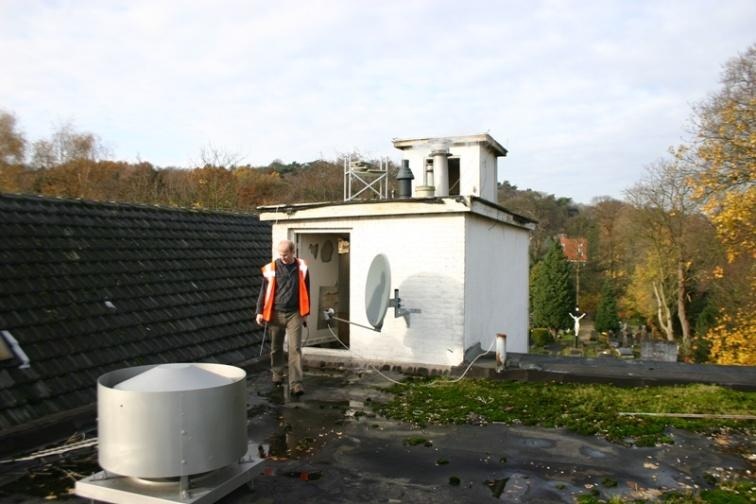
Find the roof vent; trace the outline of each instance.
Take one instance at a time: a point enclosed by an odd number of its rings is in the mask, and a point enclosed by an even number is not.
[[[251,451],[247,436],[246,395],[246,374],[242,369],[227,365],[204,363],[178,363],[127,368],[104,374],[98,380],[98,408],[99,464],[105,471],[105,477],[92,476],[77,483],[76,492],[81,496],[109,502],[134,502],[138,495],[148,495],[155,490],[155,480],[172,480],[176,485],[177,493],[184,503],[187,494],[199,491],[188,483],[188,477],[202,474],[200,480],[204,483],[217,480],[208,491],[218,498],[251,479],[251,467],[260,462],[248,463]],[[233,476],[235,486],[228,483],[229,474]],[[225,493],[219,493],[218,485],[223,486]]]

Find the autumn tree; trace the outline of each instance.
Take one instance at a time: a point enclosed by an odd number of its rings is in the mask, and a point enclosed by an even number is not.
[[[721,82],[721,90],[695,109],[696,139],[693,147],[694,161],[697,165],[694,175],[689,178],[694,190],[693,197],[702,202],[704,211],[710,216],[728,252],[729,259],[733,260],[741,254],[749,255],[751,259],[756,259],[756,45],[752,45],[743,54],[726,63]]]
[[[614,281],[618,281],[625,276],[628,259],[629,248],[632,242],[632,236],[628,234],[629,224],[629,204],[609,197],[599,197],[594,199],[587,213],[597,227],[596,245],[592,250],[592,260],[599,264],[606,277]]]
[[[627,198],[635,208],[636,230],[639,245],[645,244],[651,257],[647,259],[646,265],[657,270],[649,276],[653,279],[649,287],[653,288],[660,310],[670,310],[676,312],[681,327],[683,352],[687,353],[690,348],[690,324],[687,314],[687,288],[694,259],[694,250],[687,245],[692,236],[691,227],[692,216],[696,211],[696,206],[691,197],[692,190],[687,182],[687,174],[682,163],[676,160],[663,160],[648,166],[644,179],[626,191]],[[660,305],[668,302],[662,291],[665,285],[671,285],[674,290],[674,308]]]
[[[46,169],[72,162],[80,162],[85,161],[94,162],[106,158],[108,154],[107,150],[98,136],[92,133],[76,131],[72,123],[66,123],[59,127],[49,139],[40,139],[32,144],[32,167],[39,169]]]
[[[674,279],[668,273],[672,267],[670,263],[665,263],[666,257],[661,257],[651,249],[643,248],[639,253],[639,260],[632,271],[629,283],[622,299],[622,309],[632,316],[639,316],[646,324],[661,330],[668,341],[675,341],[673,317],[674,313]]]
[[[26,142],[24,136],[17,128],[17,121],[15,116],[0,109],[0,165],[7,165],[20,164],[24,161]]]
[[[18,192],[22,191],[25,185],[25,171],[22,164],[25,156],[26,141],[24,136],[17,128],[17,123],[16,118],[13,114],[0,110],[0,191],[9,192]]]
[[[691,147],[680,149],[679,157],[689,162],[693,167],[689,182],[693,189],[693,197],[702,204],[703,211],[710,217],[726,253],[726,260],[711,271],[714,279],[710,302],[718,307],[716,322],[709,321],[705,338],[709,341],[712,361],[723,364],[756,364],[756,45],[752,45],[742,54],[726,63],[721,79],[721,89],[694,109],[695,137]]]

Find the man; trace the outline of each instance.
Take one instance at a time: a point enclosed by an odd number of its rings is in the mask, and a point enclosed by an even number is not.
[[[271,363],[273,384],[282,384],[284,368],[283,345],[284,335],[288,336],[288,378],[291,394],[300,395],[304,393],[302,382],[303,377],[301,351],[302,327],[310,310],[309,277],[307,265],[303,260],[295,257],[295,246],[291,240],[283,240],[277,246],[279,258],[262,267],[263,280],[256,308],[256,321],[258,325],[266,325],[271,339]]]

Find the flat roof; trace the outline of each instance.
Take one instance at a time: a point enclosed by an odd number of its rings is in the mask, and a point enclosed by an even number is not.
[[[475,196],[452,196],[448,197],[415,198],[386,200],[323,202],[271,205],[257,207],[262,221],[328,220],[361,217],[380,217],[460,213],[469,212],[502,223],[528,230],[533,230],[537,221],[511,211],[497,204]]]
[[[410,149],[418,145],[425,144],[446,143],[452,146],[474,145],[483,144],[492,150],[498,156],[506,156],[508,151],[488,133],[483,133],[474,135],[439,137],[417,138],[400,139],[396,138],[392,140],[394,147],[401,150]]]

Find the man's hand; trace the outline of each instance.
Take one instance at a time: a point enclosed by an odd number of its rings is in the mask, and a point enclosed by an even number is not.
[[[263,315],[261,314],[257,314],[256,317],[256,323],[261,326],[264,324]]]

